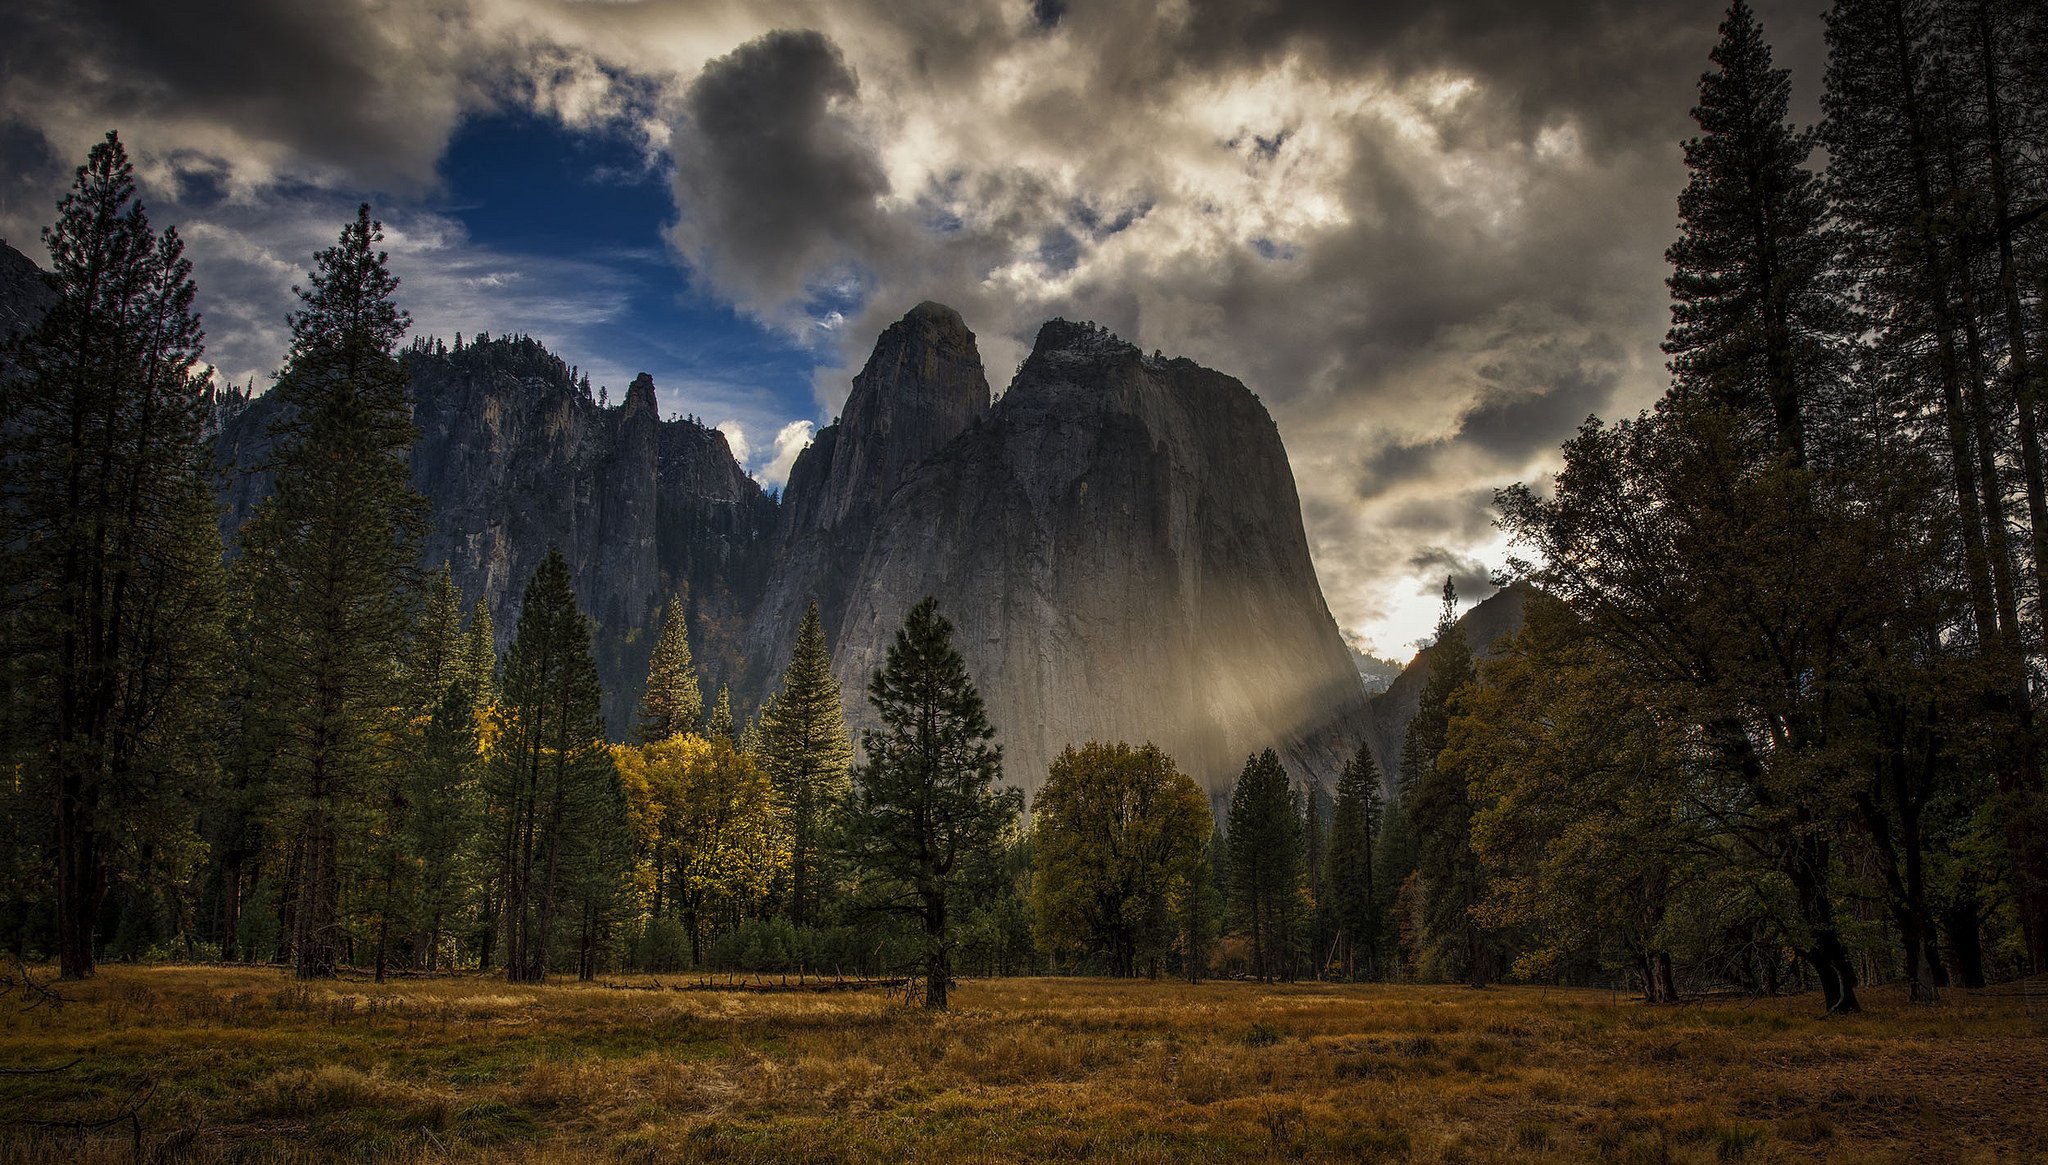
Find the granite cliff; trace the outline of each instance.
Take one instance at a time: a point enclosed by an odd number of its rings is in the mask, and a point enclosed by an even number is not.
[[[843,418],[800,457],[783,500],[789,522],[755,642],[764,662],[785,648],[795,612],[815,597],[835,647],[834,670],[850,693],[862,689],[908,607],[928,593],[938,597],[1000,730],[1011,780],[1032,789],[1061,746],[1094,738],[1154,741],[1212,789],[1226,786],[1251,751],[1278,745],[1296,774],[1332,780],[1362,727],[1364,691],[1322,598],[1307,551],[1297,494],[1277,429],[1257,398],[1237,381],[1188,361],[1147,356],[1100,328],[1058,320],[1046,324],[1008,391],[989,406],[972,335],[951,309],[924,303],[887,331],[855,385]],[[899,432],[931,451],[921,458],[884,456]]]
[[[778,506],[734,461],[724,434],[689,419],[661,420],[651,377],[640,375],[617,405],[601,406],[567,365],[529,337],[500,337],[453,348],[420,343],[405,352],[419,434],[412,453],[414,486],[432,503],[431,529],[421,557],[430,568],[446,561],[465,597],[488,602],[501,648],[509,644],[525,586],[551,543],[560,545],[571,566],[580,603],[597,625],[598,660],[607,722],[616,737],[628,733],[661,611],[671,593],[684,595],[702,672],[710,689],[739,677],[743,635],[768,574]],[[223,531],[230,539],[269,487],[262,471],[275,407],[262,396],[222,423],[217,448],[226,472]]]
[[[595,621],[607,720],[615,736],[628,733],[662,606],[681,593],[707,695],[730,682],[743,715],[774,688],[805,605],[819,602],[853,723],[865,722],[864,687],[911,604],[937,595],[998,727],[1010,781],[1035,789],[1060,747],[1093,738],[1155,741],[1214,791],[1226,790],[1248,753],[1278,746],[1296,776],[1331,783],[1356,741],[1388,720],[1369,721],[1363,688],[1323,600],[1308,554],[1292,475],[1271,416],[1240,382],[1185,360],[1147,356],[1098,327],[1058,320],[1047,323],[1005,395],[993,402],[972,332],[953,309],[924,302],[882,333],[839,418],[800,455],[781,499],[766,494],[736,463],[723,434],[689,419],[661,419],[651,378],[641,375],[614,406],[600,403],[571,368],[529,337],[482,338],[454,348],[424,339],[403,354],[415,401],[414,484],[433,505],[422,565],[449,564],[465,597],[488,602],[502,648],[512,635],[526,582],[551,543],[569,557],[580,602]],[[264,467],[277,404],[226,392],[217,398],[215,432],[222,473],[222,530],[228,543],[270,486]],[[0,333],[28,326],[51,298],[35,264],[0,243]]]

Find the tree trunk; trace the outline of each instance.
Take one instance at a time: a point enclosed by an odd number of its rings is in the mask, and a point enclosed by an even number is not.
[[[947,933],[947,911],[943,887],[924,891],[924,921],[926,940],[926,986],[925,1009],[942,1011],[947,1009],[950,972],[949,954],[946,943]]]
[[[1948,935],[1950,955],[1954,963],[1953,979],[1964,988],[1982,988],[1987,984],[1981,935],[1982,909],[1974,893],[1965,889],[1943,912],[1943,926]]]

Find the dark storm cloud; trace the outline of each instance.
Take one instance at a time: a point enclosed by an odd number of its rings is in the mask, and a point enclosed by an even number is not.
[[[1492,570],[1477,559],[1440,546],[1428,546],[1410,557],[1408,565],[1415,572],[1431,579],[1450,581],[1462,602],[1471,603],[1487,598],[1498,589],[1492,582]]]
[[[1399,645],[1433,618],[1424,572],[1479,567],[1502,552],[1487,500],[1496,486],[1549,474],[1557,446],[1586,415],[1642,408],[1663,386],[1664,262],[1683,174],[1678,148],[1724,5],[1712,0],[1188,0],[740,0],[583,4],[552,0],[438,0],[433,5],[237,0],[197,13],[188,5],[18,0],[0,12],[0,161],[33,155],[4,125],[30,126],[68,160],[116,121],[158,177],[248,197],[276,179],[352,196],[373,184],[430,181],[437,153],[466,112],[511,102],[575,123],[622,117],[673,164],[678,219],[670,238],[702,287],[824,352],[813,422],[830,416],[879,328],[925,297],[952,302],[973,326],[998,389],[1045,317],[1094,318],[1147,349],[1183,354],[1242,378],[1269,406],[1288,441],[1319,573],[1340,622]],[[1822,46],[1812,0],[1763,0],[1760,16],[1794,78],[1794,116],[1815,116]],[[0,187],[0,234],[20,230],[9,186]],[[251,277],[285,278],[252,252]]]
[[[1206,67],[1232,67],[1304,52],[1322,56],[1333,69],[1378,67],[1406,76],[1448,69],[1483,77],[1513,111],[1517,132],[1530,132],[1558,114],[1570,114],[1600,133],[1621,140],[1673,122],[1668,100],[1672,80],[1690,83],[1704,68],[1702,45],[1710,44],[1727,6],[1701,0],[1453,0],[1291,0],[1253,5],[1236,0],[1192,0],[1184,35],[1187,59]],[[1758,6],[1766,24],[1812,24],[1818,4],[1767,0]],[[1802,31],[1794,47],[1809,55],[1818,44]],[[1481,133],[1496,127],[1473,125]]]
[[[808,281],[830,274],[845,260],[880,242],[887,232],[874,204],[889,188],[870,145],[839,109],[857,97],[860,84],[834,43],[816,31],[775,31],[709,63],[688,90],[672,144],[680,222],[674,235],[686,255],[713,277],[762,295],[787,297],[799,294]]]
[[[325,167],[385,186],[428,181],[450,126],[479,87],[472,67],[482,65],[462,5],[430,3],[370,7],[345,0],[224,0],[204,6],[143,0],[12,0],[0,24],[0,105],[17,117],[30,116],[67,139],[94,129],[160,126],[184,148],[221,155],[252,150],[267,164],[288,157],[296,164]]]

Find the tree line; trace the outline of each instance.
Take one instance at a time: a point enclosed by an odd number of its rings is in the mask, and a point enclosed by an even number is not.
[[[1851,1011],[1869,978],[1903,978],[1916,998],[2048,967],[2048,828],[2039,719],[2048,643],[2048,490],[2038,441],[2048,325],[2048,15],[2013,0],[1840,0],[1829,14],[1822,125],[1801,130],[1755,13],[1737,0],[1702,77],[1671,265],[1670,388],[1650,412],[1578,430],[1550,487],[1501,490],[1497,505],[1537,591],[1522,631],[1475,661],[1447,584],[1429,679],[1391,775],[1361,746],[1331,789],[1294,779],[1271,749],[1249,759],[1221,807],[1154,746],[1089,741],[1057,757],[1030,812],[1004,783],[996,731],[932,600],[913,608],[866,691],[876,725],[854,750],[821,621],[808,612],[776,695],[751,711],[700,690],[680,604],[669,606],[631,742],[605,740],[588,621],[558,552],[534,574],[503,658],[487,611],[417,560],[427,512],[406,471],[413,430],[397,345],[408,327],[366,206],[318,256],[294,314],[266,498],[225,555],[216,523],[208,423],[223,401],[204,374],[189,266],[175,231],[152,232],[117,138],[94,148],[47,234],[57,302],[7,354],[4,746],[14,779],[0,786],[0,919],[13,949],[84,977],[100,959],[160,956],[288,963],[300,975],[486,968],[515,980],[708,967],[919,972],[936,1007],[957,970],[1608,983],[1627,975],[1655,1002],[1698,988],[1818,986],[1828,1010]]]
[[[527,585],[506,653],[482,601],[466,606],[449,570],[419,566],[428,505],[410,486],[411,411],[399,345],[409,326],[367,205],[313,261],[278,382],[266,495],[227,547],[218,530],[210,434],[247,396],[205,376],[192,279],[174,230],[152,233],[117,136],[94,147],[47,233],[56,305],[8,350],[7,755],[13,778],[0,792],[0,923],[17,958],[55,956],[64,977],[89,977],[101,959],[174,958],[285,964],[301,977],[478,969],[524,982],[622,969],[736,968],[921,974],[930,1004],[943,1007],[957,963],[992,972],[1064,968],[1118,974],[1206,974],[1220,934],[1243,931],[1250,974],[1302,973],[1303,803],[1272,751],[1249,761],[1224,837],[1200,786],[1157,747],[1094,742],[1061,753],[1029,818],[1018,790],[1003,787],[996,731],[934,600],[914,606],[866,691],[876,722],[856,756],[818,610],[806,612],[778,691],[742,721],[724,688],[706,708],[680,600],[667,606],[630,743],[606,741],[590,620],[579,610],[566,559],[551,550]],[[1378,828],[1378,781],[1366,756],[1338,795],[1338,858]]]

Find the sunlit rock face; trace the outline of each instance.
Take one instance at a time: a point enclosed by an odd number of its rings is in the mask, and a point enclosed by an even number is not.
[[[791,610],[816,597],[835,645],[834,670],[851,695],[862,690],[912,603],[937,595],[999,732],[1009,781],[1035,789],[1060,747],[1093,739],[1153,741],[1213,789],[1226,786],[1252,751],[1277,746],[1297,776],[1331,781],[1364,727],[1364,692],[1318,587],[1304,537],[1297,494],[1276,427],[1256,397],[1237,381],[1184,360],[1150,359],[1103,330],[1064,321],[1048,322],[1005,396],[988,407],[971,336],[946,309],[924,304],[884,336],[839,425],[824,431],[792,472],[784,507],[799,523],[787,530],[760,638],[764,650],[786,650]],[[873,454],[883,422],[937,448],[921,459]],[[839,518],[801,524],[810,514]]]

